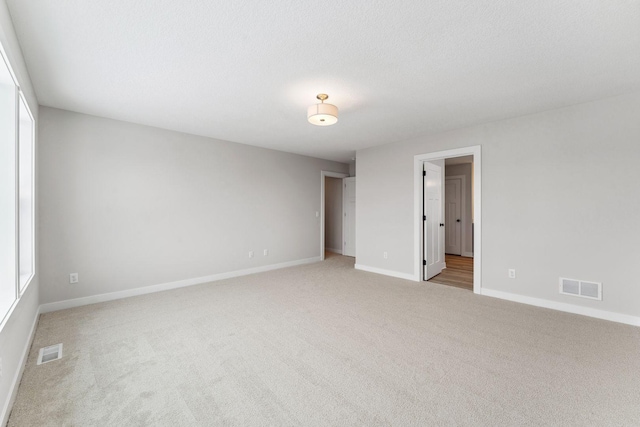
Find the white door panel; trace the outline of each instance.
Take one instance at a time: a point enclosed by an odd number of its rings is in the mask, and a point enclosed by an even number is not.
[[[441,166],[429,162],[425,162],[424,167],[425,172],[424,181],[424,214],[426,218],[424,222],[424,254],[425,258],[424,273],[425,281],[440,273],[445,266],[444,259],[444,224],[442,220],[443,206],[442,194],[443,192],[443,175],[444,171]]]

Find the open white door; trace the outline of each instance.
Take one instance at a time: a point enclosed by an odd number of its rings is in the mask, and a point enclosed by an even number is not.
[[[437,161],[437,165],[435,160],[434,162],[424,162],[424,256],[424,280],[428,280],[434,276],[441,273],[442,269],[445,268],[444,255],[444,224],[442,220],[443,216],[443,199],[442,201],[443,189],[444,161]]]
[[[343,178],[343,244],[342,253],[343,255],[355,257],[356,256],[355,245],[355,220],[356,198],[356,177]]]

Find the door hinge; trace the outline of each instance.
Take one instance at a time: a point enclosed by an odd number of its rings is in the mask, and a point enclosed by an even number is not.
[[[426,176],[426,171],[423,170],[423,176]]]
[[[423,266],[426,266],[427,264],[426,260],[423,260]]]
[[[423,221],[426,221],[427,217],[426,219],[426,215],[423,215]]]

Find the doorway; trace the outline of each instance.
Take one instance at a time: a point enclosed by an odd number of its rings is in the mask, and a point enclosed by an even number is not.
[[[347,178],[349,175],[345,173],[334,172],[330,171],[321,171],[321,202],[320,211],[316,213],[320,221],[320,259],[324,261],[327,240],[332,245],[327,248],[337,251],[342,249],[342,225],[339,226],[340,233],[340,239],[337,244],[328,240],[326,235],[327,231],[327,216],[332,223],[330,226],[333,231],[339,227],[335,225],[336,219],[333,214],[327,215],[326,209],[327,209],[327,179],[333,178],[340,183],[339,193],[334,192],[334,181],[329,183],[329,192],[331,199],[330,204],[332,204],[331,212],[334,212],[336,203],[331,203],[338,194],[340,202],[338,208],[339,215],[342,216],[342,186],[341,182],[343,178]]]
[[[325,177],[325,205],[324,209],[325,231],[325,252],[329,252],[339,254],[343,254],[342,235],[343,237],[343,221],[342,217],[343,205],[343,188],[342,179],[331,177]]]
[[[430,278],[430,282],[471,290],[473,289],[473,211],[472,207],[473,195],[473,155],[445,159],[444,209],[445,258],[446,268],[437,276]]]
[[[474,192],[473,179],[474,163],[473,155],[445,159],[445,232],[446,238],[445,253],[473,258],[473,242],[474,212],[473,208]]]
[[[414,272],[415,280],[422,281],[431,279],[436,276],[435,282],[472,289],[476,293],[481,293],[481,150],[479,145],[471,147],[424,154],[414,156],[414,204],[415,226],[414,243],[416,259]],[[448,175],[451,181],[447,183],[445,168],[447,163],[451,165],[464,165],[471,170],[466,178],[457,169]],[[434,178],[438,171],[432,165],[443,166],[439,175],[441,182]],[[447,198],[453,201],[452,206],[447,206]],[[439,272],[438,260],[442,260],[442,267]],[[434,190],[434,185],[440,190]]]

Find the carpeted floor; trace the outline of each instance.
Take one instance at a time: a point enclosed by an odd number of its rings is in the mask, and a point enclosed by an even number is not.
[[[324,262],[46,314],[41,317],[9,426],[287,426],[376,425],[561,426],[640,426],[640,328],[532,307],[476,295],[465,290],[429,283],[417,283],[353,270],[353,258],[332,255]],[[64,359],[36,366],[38,348],[63,342]]]

